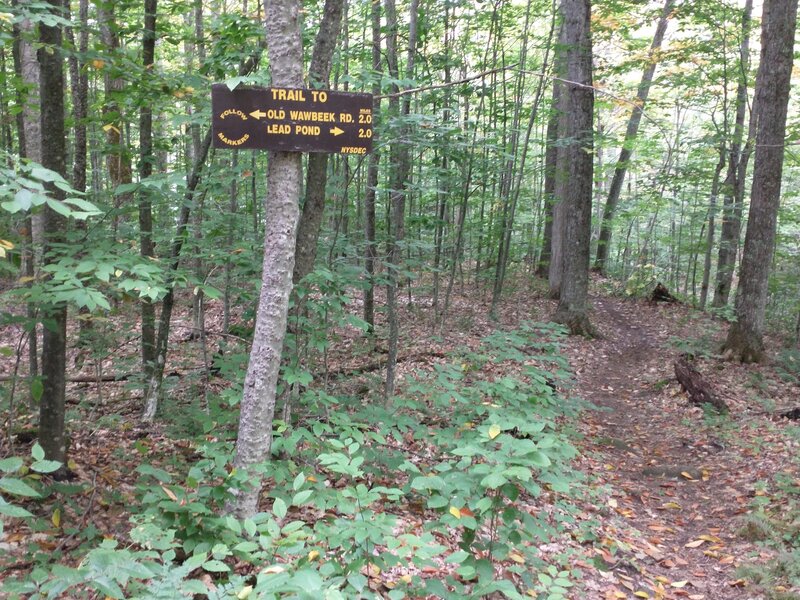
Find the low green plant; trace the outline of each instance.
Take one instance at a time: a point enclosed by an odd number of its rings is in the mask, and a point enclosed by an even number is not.
[[[186,598],[198,593],[215,598],[400,598],[421,596],[479,598],[498,593],[509,598],[567,598],[580,574],[568,570],[567,556],[548,563],[538,555],[540,544],[577,527],[569,495],[581,486],[569,464],[576,453],[561,424],[580,410],[580,403],[566,400],[555,391],[565,385],[566,365],[558,350],[562,329],[529,323],[518,330],[493,333],[476,352],[464,353],[400,384],[404,391],[391,408],[310,388],[301,394],[297,413],[291,424],[276,420],[271,461],[262,467],[270,490],[261,505],[270,507],[243,521],[226,514],[225,505],[248,483],[232,466],[233,447],[223,436],[198,442],[188,464],[141,464],[131,530],[125,538],[106,540],[87,552],[77,567],[42,564],[25,579],[7,582],[2,589],[13,597],[52,598],[67,594],[73,599],[101,594],[113,598]],[[226,401],[222,395],[210,411],[208,426],[218,435]],[[408,526],[409,506],[418,506],[425,526]],[[377,579],[381,573],[409,568],[411,572],[395,580]],[[553,511],[531,511],[532,504],[553,503]],[[497,576],[499,565],[521,584]],[[457,547],[440,542],[456,535]],[[491,375],[501,362],[506,375]]]
[[[20,499],[37,499],[42,497],[44,493],[41,481],[41,475],[55,472],[61,468],[61,462],[46,460],[44,451],[37,442],[32,448],[30,458],[15,456],[0,460],[0,493],[0,516],[12,518],[35,519],[34,515],[25,508],[19,505]],[[0,534],[2,534],[4,521],[0,519]]]

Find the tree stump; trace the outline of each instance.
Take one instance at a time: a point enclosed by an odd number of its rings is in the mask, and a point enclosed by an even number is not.
[[[694,367],[689,361],[685,354],[680,356],[674,365],[675,374],[678,381],[687,393],[691,402],[698,405],[709,404],[721,413],[729,413],[729,408],[725,402],[715,394],[710,385]]]
[[[677,298],[672,295],[669,291],[667,287],[660,282],[659,281],[651,294],[650,299],[653,302],[667,302],[674,303],[679,302]]]

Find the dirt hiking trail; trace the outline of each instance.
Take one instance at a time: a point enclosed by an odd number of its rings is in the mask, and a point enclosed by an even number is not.
[[[751,508],[754,497],[763,493],[755,483],[783,469],[794,471],[791,448],[772,446],[761,451],[739,435],[745,422],[758,433],[763,421],[766,432],[772,430],[772,422],[752,410],[734,387],[755,367],[708,362],[700,368],[711,372],[710,381],[734,379],[730,386],[722,385],[722,394],[733,409],[729,417],[714,417],[691,405],[675,380],[673,364],[679,353],[671,337],[699,335],[688,308],[675,305],[656,305],[608,297],[595,297],[593,320],[602,337],[591,341],[575,340],[566,344],[577,378],[575,393],[599,408],[583,414],[579,428],[586,437],[581,445],[585,472],[597,478],[593,485],[606,486],[605,505],[596,507],[604,538],[597,543],[595,565],[603,565],[587,583],[588,598],[688,598],[692,600],[728,600],[768,598],[763,592],[736,576],[735,569],[751,557],[769,558],[761,548],[741,537],[744,516]],[[792,444],[778,436],[774,443]]]

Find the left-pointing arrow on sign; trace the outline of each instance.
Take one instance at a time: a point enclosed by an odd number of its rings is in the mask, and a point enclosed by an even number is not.
[[[256,110],[248,114],[251,114],[249,115],[257,119],[259,119],[266,116],[265,112],[258,110]]]

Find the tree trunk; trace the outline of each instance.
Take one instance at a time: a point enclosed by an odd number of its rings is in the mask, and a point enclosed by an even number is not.
[[[42,370],[44,381],[40,406],[39,429],[39,440],[47,458],[66,464],[66,439],[64,426],[65,408],[67,307],[63,304],[47,306],[44,310],[44,316],[51,322],[44,328]],[[41,45],[39,52],[41,115],[41,131],[48,131],[47,142],[41,145],[41,164],[66,178],[66,136],[64,110],[64,75],[62,49],[62,30],[60,25],[50,26],[41,23],[39,30],[39,41]],[[45,265],[58,259],[51,254],[64,241],[67,225],[66,219],[45,205],[44,210],[44,230],[45,238],[44,259]],[[63,200],[66,193],[51,185],[48,192],[56,199]],[[53,14],[60,15],[61,3],[57,0],[49,2]]]
[[[106,154],[106,162],[114,196],[113,228],[115,238],[121,214],[120,208],[133,204],[133,193],[129,191],[118,194],[115,191],[118,186],[132,183],[132,173],[130,153],[122,137],[123,117],[118,99],[125,89],[124,80],[120,77],[112,77],[109,73],[110,69],[106,69],[104,76],[105,97],[102,110],[103,116],[103,127],[108,147]],[[98,7],[101,35],[106,51],[114,61],[118,58],[119,43],[112,2]]]
[[[520,194],[531,133],[538,116],[539,108],[549,67],[550,48],[556,25],[556,14],[554,13],[551,22],[545,53],[543,57],[533,102],[524,139],[521,148],[521,155],[515,174],[513,161],[509,164],[508,177],[508,195],[512,196],[508,213],[504,220],[492,299],[490,314],[494,315],[504,283],[507,266],[510,255],[512,233],[518,201]],[[522,89],[524,81],[520,81],[519,94],[516,100],[518,104],[522,104]],[[519,114],[517,110],[514,117],[514,127],[519,128]],[[512,154],[516,156],[517,148],[516,140],[512,145],[511,150]],[[526,13],[526,31],[529,16]],[[514,140],[518,139],[519,134],[515,132]],[[511,187],[512,178],[514,180],[513,191]],[[529,1],[527,10],[530,11],[531,5]],[[523,44],[523,51],[527,48]]]
[[[643,72],[637,93],[637,100],[628,122],[622,148],[615,169],[603,215],[594,269],[605,272],[612,235],[612,222],[628,166],[633,150],[633,145],[635,141],[658,61],[657,53],[661,46],[670,16],[673,10],[675,0],[666,0],[654,36],[648,58],[648,63]]]
[[[365,252],[365,268],[366,286],[364,290],[364,308],[363,317],[369,328],[368,334],[372,334],[375,328],[374,317],[374,278],[377,256],[375,234],[376,219],[375,204],[378,181],[380,155],[376,136],[373,140],[373,151],[369,158],[364,202]],[[377,132],[377,125],[375,121],[380,113],[380,99],[376,98],[380,94],[381,56],[381,2],[371,2],[372,56],[372,66],[374,82],[372,87],[373,97],[373,130]]]
[[[750,150],[749,141],[743,153],[741,147],[744,131],[744,125],[748,104],[747,90],[748,86],[750,32],[752,0],[747,0],[742,15],[742,40],[740,48],[740,58],[737,70],[739,74],[736,101],[736,119],[733,138],[729,153],[727,174],[723,186],[724,194],[722,220],[714,295],[712,305],[718,309],[727,305],[729,298],[735,264],[739,248],[745,179]]]
[[[152,300],[148,298],[141,298],[141,354],[145,391],[148,384],[155,360],[155,308]],[[140,155],[140,163],[139,167],[140,181],[144,181],[152,175],[154,158],[152,148],[152,109],[149,101],[144,101],[140,110],[139,131]],[[140,253],[143,258],[150,258],[154,257],[152,206],[148,189],[142,186],[139,190],[138,211],[140,234]],[[142,36],[142,59],[146,79],[151,72],[154,62],[157,0],[144,0],[144,26]]]
[[[29,92],[25,93],[18,87],[17,96],[18,104],[24,108],[18,115],[18,122],[20,146],[20,155],[38,163],[42,162],[41,147],[41,128],[39,108],[39,66],[34,45],[23,33],[32,31],[33,26],[28,20],[14,27],[15,41],[13,48],[15,68]],[[23,253],[22,271],[29,280],[28,286],[34,285],[37,257],[36,247],[42,243],[42,213],[26,217],[24,237],[26,242],[26,247]],[[31,378],[37,377],[39,372],[38,341],[39,326],[36,322],[38,315],[38,307],[33,303],[28,303],[26,313],[32,324],[31,330],[28,336],[28,351],[29,373]],[[30,401],[33,407],[34,401],[32,395]]]
[[[756,135],[756,145],[750,209],[736,299],[736,321],[731,325],[724,347],[726,354],[743,362],[761,362],[764,357],[763,333],[768,289],[769,269],[772,261],[780,196],[784,149],[785,128],[793,58],[793,50],[798,0],[767,0],[764,5],[762,20],[761,58],[757,75],[753,113]]]
[[[708,218],[706,237],[706,244],[704,258],[704,264],[703,277],[701,286],[700,309],[704,310],[707,302],[710,280],[711,260],[715,231],[715,219],[717,207],[717,199],[721,172],[725,165],[725,149],[723,144],[720,149],[720,159],[715,169],[709,203]]]
[[[392,161],[393,168],[390,183],[390,199],[391,213],[387,254],[388,254],[387,315],[389,326],[387,368],[384,392],[386,403],[390,403],[394,392],[396,363],[398,348],[397,293],[401,256],[400,246],[405,236],[405,204],[410,175],[410,161],[408,141],[411,132],[407,125],[402,123],[398,126],[400,141],[392,145]],[[399,77],[397,45],[397,21],[394,0],[384,0],[388,28],[390,32],[387,38],[387,63],[389,75],[397,81]],[[409,42],[406,74],[406,80],[410,81],[413,77],[416,46],[418,0],[411,0],[409,11]],[[410,96],[403,97],[402,108],[398,96],[389,97],[389,112],[397,118],[404,119],[410,114]],[[400,89],[395,85],[393,89],[395,93]]]
[[[593,115],[594,95],[592,85],[592,48],[590,32],[590,0],[562,0],[561,8],[563,21],[562,47],[566,48],[562,63],[563,71],[559,74],[565,79],[561,93],[559,138],[564,141],[558,152],[556,175],[556,196],[564,209],[562,252],[562,273],[558,307],[553,319],[568,326],[572,334],[593,335],[594,331],[587,314],[589,256],[591,229],[591,207],[593,183]]]
[[[302,169],[300,153],[271,152],[269,158],[265,210],[269,216],[265,233],[262,283],[253,339],[241,406],[234,466],[251,477],[252,487],[239,492],[229,509],[240,518],[250,517],[257,511],[261,480],[254,467],[268,459],[272,438],[272,423],[275,406],[277,382],[286,327],[294,264]],[[266,35],[273,86],[299,88],[303,86],[303,60],[299,4],[298,0],[267,0],[265,8]]]
[[[327,179],[328,153],[311,153],[308,157],[305,191],[306,195],[298,228],[296,257],[292,281],[296,285],[313,270],[317,252],[317,244],[325,206],[325,195]],[[328,88],[332,58],[341,29],[342,17],[347,0],[326,0],[322,20],[317,34],[308,76],[311,87]]]
[[[558,111],[560,87],[560,82],[554,80],[553,85],[550,111],[547,123],[546,138],[546,150],[545,154],[543,199],[544,207],[544,222],[542,248],[538,262],[536,274],[541,277],[547,277],[549,272],[552,252],[552,245],[555,199],[555,174],[557,154],[557,145],[559,116]]]
[[[167,354],[172,311],[174,306],[175,282],[184,240],[186,236],[191,210],[204,165],[211,145],[212,133],[210,128],[204,138],[187,181],[187,186],[171,246],[170,259],[166,280],[167,293],[162,301],[156,343],[154,366],[150,375],[145,394],[143,420],[150,421],[155,417],[162,386]],[[257,67],[260,57],[261,47],[241,65],[238,72],[240,76],[247,75]]]

